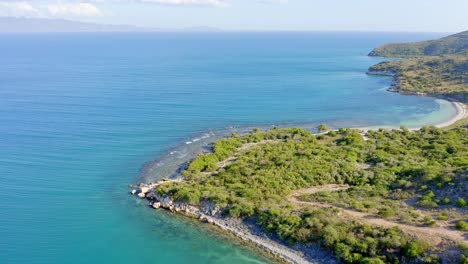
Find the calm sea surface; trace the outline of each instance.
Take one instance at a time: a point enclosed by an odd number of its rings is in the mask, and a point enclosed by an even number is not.
[[[127,185],[135,181],[144,163],[155,159],[178,144],[209,129],[279,123],[330,123],[335,126],[356,124],[360,126],[387,125],[401,125],[416,126],[436,123],[454,114],[454,109],[444,101],[400,95],[384,91],[390,82],[390,78],[365,75],[366,68],[382,60],[365,56],[373,47],[387,42],[419,40],[441,36],[436,34],[352,33],[161,33],[157,34],[4,34],[0,36],[0,263],[263,263],[267,260],[250,250],[224,239],[197,223],[159,211],[150,210],[140,201],[129,195]]]

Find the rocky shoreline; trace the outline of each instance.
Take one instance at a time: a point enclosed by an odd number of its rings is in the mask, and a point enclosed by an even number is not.
[[[393,79],[390,86],[386,91],[398,93],[405,95],[424,96],[431,96],[424,93],[412,91],[401,89],[400,81],[397,76],[398,75],[394,72],[386,71],[368,71],[367,73],[368,75],[383,76],[393,77]]]
[[[288,245],[276,238],[267,235],[252,221],[244,221],[235,218],[225,217],[221,216],[221,209],[209,202],[204,202],[198,207],[186,203],[175,201],[170,196],[160,196],[157,192],[158,186],[172,182],[179,182],[184,180],[181,177],[176,179],[164,179],[157,182],[146,184],[142,183],[136,188],[130,184],[132,189],[131,194],[140,197],[138,198],[148,200],[148,205],[155,209],[163,209],[192,218],[198,219],[202,223],[210,224],[222,230],[230,233],[242,240],[254,246],[263,252],[268,254],[271,258],[282,262],[302,264],[309,263],[329,263],[331,264],[338,263],[334,257],[320,248],[318,245],[305,245],[299,244],[294,246]]]
[[[132,189],[131,194],[147,200],[149,206],[155,209],[164,209],[169,211],[175,213],[199,220],[200,222],[212,225],[218,229],[232,234],[241,240],[253,246],[273,259],[280,262],[291,263],[331,263],[329,264],[339,263],[334,256],[322,249],[317,245],[306,245],[300,244],[292,246],[287,244],[279,239],[265,234],[257,224],[253,220],[249,221],[244,221],[235,218],[225,217],[221,215],[222,209],[207,201],[203,202],[200,206],[194,206],[187,203],[175,201],[169,196],[162,196],[158,194],[157,189],[160,185],[167,184],[173,182],[181,182],[185,180],[181,177],[173,179],[168,178],[152,183],[140,183],[137,189],[130,185]],[[384,71],[368,71],[367,74],[372,75],[393,77],[391,85],[387,91],[398,93],[405,95],[422,96],[428,96],[443,99],[452,102],[457,110],[457,115],[446,122],[436,126],[439,127],[444,127],[468,116],[465,105],[457,98],[451,98],[447,96],[441,95],[428,94],[401,89],[399,80],[396,73]]]
[[[397,73],[389,71],[367,71],[366,74],[370,75],[381,76],[385,76],[392,77],[393,79],[390,86],[386,91],[398,93],[403,95],[420,96],[432,97],[435,98],[442,99],[453,102],[457,102],[466,103],[466,100],[460,96],[454,95],[443,94],[427,93],[420,92],[402,89],[401,86],[400,80],[398,77]]]

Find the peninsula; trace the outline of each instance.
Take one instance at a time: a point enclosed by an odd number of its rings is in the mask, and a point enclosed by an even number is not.
[[[190,162],[179,178],[141,185],[131,192],[148,201],[153,208],[162,208],[194,217],[233,233],[286,262],[297,263],[456,263],[468,264],[468,126],[463,122],[450,128],[424,127],[414,132],[406,128],[371,131],[352,129],[332,130],[321,124],[318,135],[299,128],[274,128],[268,131],[255,130],[245,135],[234,134],[213,143],[211,152],[200,155]],[[434,96],[465,103],[468,90],[468,31],[438,40],[408,44],[390,44],[371,51],[370,56],[402,57],[406,58],[378,64],[369,69],[370,74],[390,75],[394,77],[391,91],[414,95]]]
[[[441,98],[464,103],[468,102],[468,31],[466,31],[437,40],[409,43],[390,44],[384,45],[373,50],[369,55],[374,56],[400,58],[407,58],[396,60],[383,62],[373,66],[369,69],[368,73],[376,75],[386,75],[394,77],[390,91],[411,95],[428,96]]]

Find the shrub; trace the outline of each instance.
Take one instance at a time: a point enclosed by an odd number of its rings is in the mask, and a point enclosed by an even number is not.
[[[379,215],[385,218],[391,217],[395,215],[396,213],[394,209],[390,207],[384,206],[386,207],[381,208],[379,211]]]
[[[445,198],[442,200],[442,204],[446,205],[451,204],[451,202],[450,198]]]
[[[326,124],[321,124],[318,129],[320,133],[321,132],[324,132],[330,129],[328,127]]]
[[[455,224],[457,225],[455,226],[457,230],[466,231],[468,231],[468,222],[464,221],[459,221]]]
[[[462,208],[466,207],[467,203],[463,198],[459,198],[456,203],[457,207]]]
[[[365,258],[363,259],[362,259],[360,263],[363,264],[385,264],[385,262],[378,258]]]
[[[438,215],[437,218],[438,220],[447,221],[449,217],[448,218],[449,214],[448,216],[448,211],[444,211]]]
[[[423,220],[425,225],[432,226],[434,226],[436,223],[430,216],[426,215]]]
[[[410,243],[409,243],[405,249],[405,255],[408,257],[414,258],[419,256],[425,252],[427,250],[428,246],[424,242],[420,241],[414,241]]]

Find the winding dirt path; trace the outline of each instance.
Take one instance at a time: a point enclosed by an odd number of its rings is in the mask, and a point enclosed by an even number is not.
[[[239,155],[238,153],[244,151],[254,148],[256,146],[265,144],[270,143],[277,143],[281,141],[275,140],[262,140],[262,141],[254,143],[247,143],[238,148],[237,150],[237,154],[229,157],[226,159],[217,163],[218,167],[216,171],[212,172],[204,172],[205,175],[212,175],[218,173],[222,169],[232,164],[236,161],[237,161],[237,157],[235,156]]]
[[[350,218],[372,225],[377,225],[389,228],[397,226],[407,233],[427,242],[433,246],[437,246],[446,241],[452,241],[458,243],[466,243],[468,240],[468,235],[466,235],[462,232],[456,230],[452,230],[441,227],[425,227],[413,226],[394,222],[379,218],[369,214],[339,207],[333,205],[314,202],[303,201],[298,198],[303,195],[318,193],[325,191],[336,191],[348,189],[350,186],[330,184],[332,185],[326,185],[304,189],[294,191],[287,199],[296,207],[309,206],[324,208],[334,208],[345,214],[339,214],[339,217]]]

